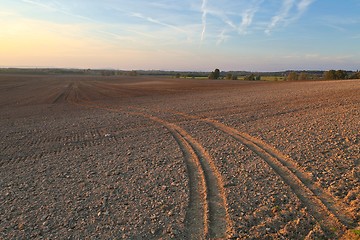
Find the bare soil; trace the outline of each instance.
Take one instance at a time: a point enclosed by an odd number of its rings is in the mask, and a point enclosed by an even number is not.
[[[341,239],[359,239],[360,205],[360,81],[282,82],[254,82],[215,80],[195,80],[135,77],[52,76],[0,75],[0,239],[86,239]]]

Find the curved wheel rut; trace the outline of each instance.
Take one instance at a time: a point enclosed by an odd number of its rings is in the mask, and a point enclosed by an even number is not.
[[[211,158],[204,148],[190,135],[185,130],[174,124],[144,112],[140,112],[137,108],[137,111],[129,112],[130,114],[137,115],[147,118],[164,126],[173,136],[180,148],[184,156],[186,166],[189,180],[190,193],[189,202],[185,218],[186,235],[188,239],[223,239],[232,235],[232,224],[227,209],[227,202],[224,187],[221,176]],[[119,112],[120,110],[96,105],[89,102],[84,103],[75,103],[80,106],[94,108],[115,112]]]
[[[142,114],[149,118],[164,125],[173,135],[177,140],[179,142],[183,142],[186,147],[187,144],[187,152],[192,153],[193,161],[196,163],[198,171],[203,176],[206,196],[205,199],[205,209],[206,214],[204,219],[206,223],[204,228],[205,236],[208,238],[224,238],[231,232],[230,219],[227,212],[225,192],[223,186],[222,179],[209,155],[201,145],[184,130],[176,125],[146,114]],[[188,225],[190,229],[192,225]]]
[[[309,177],[296,165],[295,161],[286,156],[271,146],[264,142],[247,134],[225,125],[215,120],[199,117],[180,112],[176,112],[176,114],[195,120],[204,122],[236,139],[258,155],[275,171],[292,190],[307,208],[310,212],[320,224],[325,231],[331,232],[335,229],[340,229],[344,231],[348,228],[354,228],[356,225],[351,218],[343,212],[347,208],[337,201],[320,187],[313,183]]]

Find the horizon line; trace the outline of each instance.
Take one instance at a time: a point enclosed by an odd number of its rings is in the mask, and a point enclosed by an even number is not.
[[[64,70],[92,70],[99,71],[103,70],[112,71],[145,71],[149,72],[153,71],[168,72],[191,72],[206,73],[210,73],[214,70],[175,70],[153,69],[129,69],[107,68],[90,68],[68,67],[63,67],[41,66],[0,66],[0,69],[20,69],[47,70],[51,69]],[[323,72],[333,70],[341,70],[349,72],[359,72],[359,69],[355,70],[343,69],[336,69],[331,69],[297,69],[275,70],[267,71],[259,70],[255,71],[247,70],[221,70],[220,68],[220,72],[247,72],[254,73],[283,72]]]

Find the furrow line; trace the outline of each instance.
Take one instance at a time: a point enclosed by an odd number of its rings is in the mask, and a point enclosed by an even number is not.
[[[33,160],[39,160],[44,157],[47,156],[51,156],[58,155],[73,151],[83,151],[89,148],[98,146],[109,143],[116,143],[119,141],[118,140],[115,135],[110,137],[104,137],[95,139],[85,140],[80,140],[76,138],[71,142],[67,142],[62,145],[46,151],[37,151],[26,156],[6,156],[9,158],[5,160],[5,154],[0,164],[0,166],[2,166],[6,164],[17,163],[24,161]]]
[[[52,104],[54,104],[60,102],[62,100],[67,100],[69,95],[72,90],[73,86],[73,83],[69,83],[57,97],[53,100]]]

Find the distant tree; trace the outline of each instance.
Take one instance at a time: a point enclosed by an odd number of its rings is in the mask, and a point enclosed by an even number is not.
[[[338,80],[347,79],[349,77],[347,71],[343,70],[328,70],[330,71],[325,71],[323,75],[323,78],[327,80]]]
[[[348,77],[351,79],[360,79],[360,72],[356,72],[352,74]]]
[[[229,80],[231,80],[233,76],[233,74],[229,73],[226,75],[226,79]]]
[[[181,74],[180,73],[176,73],[175,78],[180,78],[181,76]]]
[[[215,71],[211,72],[208,77],[210,79],[219,79],[220,75],[220,70],[219,69],[215,69]]]
[[[215,75],[214,72],[211,72],[208,77],[208,79],[215,79]]]
[[[309,80],[310,78],[308,74],[309,73],[303,72],[301,72],[298,77],[298,80]]]
[[[103,70],[102,72],[101,70],[101,75],[104,76],[113,76],[117,73],[115,71],[109,70]]]
[[[336,73],[336,79],[347,79],[348,77],[348,75],[346,71],[342,70],[337,70]]]
[[[286,77],[286,80],[289,81],[294,81],[298,80],[299,77],[298,73],[294,72],[290,72]]]
[[[330,71],[325,71],[323,75],[323,78],[326,80],[335,80],[336,78],[336,71],[334,70],[328,70]]]
[[[237,76],[233,74],[231,79],[233,80],[237,80],[239,78]]]
[[[137,71],[133,70],[129,72],[129,76],[137,76],[138,75]]]
[[[215,69],[214,74],[214,78],[217,79],[220,77],[220,70],[219,69]]]

